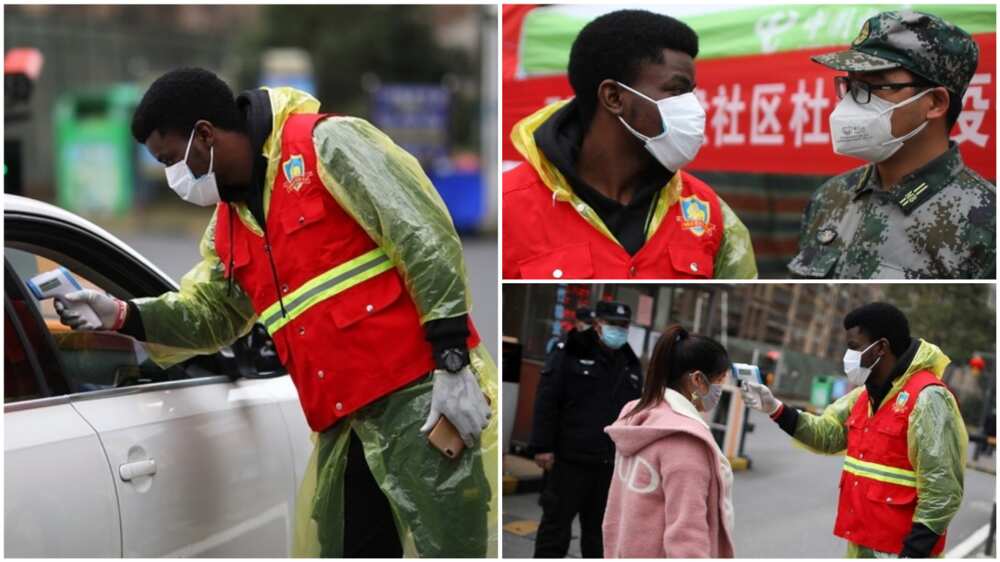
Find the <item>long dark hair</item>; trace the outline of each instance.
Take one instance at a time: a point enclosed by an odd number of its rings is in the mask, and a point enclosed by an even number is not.
[[[678,324],[670,325],[662,334],[653,350],[640,400],[627,416],[632,416],[663,401],[665,390],[669,388],[677,388],[683,375],[697,370],[709,377],[729,369],[731,365],[726,349],[714,339],[704,336],[691,334]]]

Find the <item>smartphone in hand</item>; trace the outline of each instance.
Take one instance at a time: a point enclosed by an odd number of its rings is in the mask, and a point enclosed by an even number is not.
[[[429,434],[428,437],[429,444],[439,450],[442,454],[450,459],[458,459],[465,447],[465,444],[458,431],[454,426],[446,417],[442,415]],[[489,397],[484,394],[487,404],[491,403]]]

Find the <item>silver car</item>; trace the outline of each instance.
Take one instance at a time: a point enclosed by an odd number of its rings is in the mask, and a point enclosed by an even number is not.
[[[85,287],[101,289],[121,299],[157,295],[176,288],[175,282],[119,239],[80,217],[53,206],[23,197],[5,195],[5,335],[4,358],[5,437],[5,557],[233,556],[286,556],[290,553],[296,492],[312,449],[309,431],[293,384],[276,359],[271,342],[261,328],[215,355],[200,356],[164,370],[151,361],[142,343],[116,332],[72,332],[59,322],[50,299],[38,301],[25,286],[28,279],[62,265]]]

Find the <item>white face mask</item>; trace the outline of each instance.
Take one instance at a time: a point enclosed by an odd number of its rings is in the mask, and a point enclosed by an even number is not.
[[[200,177],[196,178],[186,162],[190,151],[195,131],[193,129],[184,156],[182,160],[165,168],[165,173],[169,187],[173,190],[184,200],[190,203],[201,206],[212,206],[221,201],[213,169],[214,161],[214,147],[210,147],[210,164],[208,172]]]
[[[704,141],[706,113],[693,92],[658,100],[654,100],[623,83],[617,84],[656,105],[662,120],[663,132],[653,137],[647,137],[634,129],[619,115],[619,119],[630,132],[645,143],[645,148],[667,169],[675,172],[693,160]]]
[[[931,90],[926,90],[896,104],[872,94],[868,104],[858,104],[849,93],[842,99],[830,116],[829,121],[834,153],[854,157],[874,163],[878,163],[887,159],[900,149],[905,141],[922,131],[929,124],[926,120],[912,131],[898,138],[892,136],[891,117],[893,110],[913,102]]]
[[[844,367],[844,371],[849,381],[853,384],[859,386],[865,383],[870,374],[872,369],[880,360],[881,356],[870,366],[866,367],[861,366],[861,360],[864,353],[878,342],[877,340],[862,351],[852,350],[848,349],[845,353],[843,360]]]
[[[709,387],[708,393],[704,395],[698,395],[700,399],[704,411],[709,411],[715,408],[718,404],[721,398],[722,392],[721,384],[712,384],[705,375],[701,373],[701,375],[705,380]],[[691,376],[697,376],[693,372]]]

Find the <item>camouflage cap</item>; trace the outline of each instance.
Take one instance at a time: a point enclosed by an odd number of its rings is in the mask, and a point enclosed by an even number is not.
[[[880,13],[868,19],[852,43],[850,50],[815,56],[811,60],[837,70],[864,72],[903,68],[960,96],[964,93],[975,72],[978,61],[979,48],[968,33],[934,15],[907,10]]]

